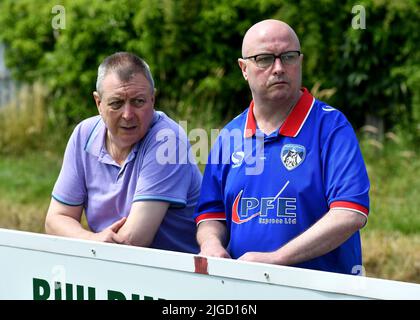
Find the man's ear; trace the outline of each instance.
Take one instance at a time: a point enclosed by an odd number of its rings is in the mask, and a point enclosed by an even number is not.
[[[245,80],[247,80],[247,65],[245,60],[241,58],[238,58],[238,62],[240,69],[241,67],[242,74]]]
[[[99,112],[100,114],[100,106],[101,100],[100,96],[98,92],[94,91],[93,94],[94,99]]]

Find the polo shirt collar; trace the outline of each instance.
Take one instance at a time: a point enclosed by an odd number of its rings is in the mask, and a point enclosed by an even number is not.
[[[289,137],[296,137],[299,133],[303,126],[310,112],[315,101],[315,99],[309,92],[306,88],[302,88],[303,93],[294,107],[280,128],[278,134]],[[257,126],[255,118],[253,112],[254,105],[254,101],[251,101],[248,111],[245,123],[244,132],[244,137],[249,138],[255,135],[257,130]]]
[[[99,157],[101,153],[102,148],[104,144],[104,140],[106,132],[106,128],[105,124],[100,116],[98,116],[98,120],[90,133],[84,149],[87,152],[94,156]]]

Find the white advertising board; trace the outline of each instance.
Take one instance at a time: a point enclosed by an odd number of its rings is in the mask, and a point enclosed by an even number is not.
[[[330,299],[420,299],[420,285],[416,284],[357,276],[345,275],[290,267],[238,261],[229,259],[207,258],[189,254],[80,240],[19,231],[0,229],[0,299],[57,300],[101,300],[116,299],[139,300],[173,299],[180,300],[215,300]]]

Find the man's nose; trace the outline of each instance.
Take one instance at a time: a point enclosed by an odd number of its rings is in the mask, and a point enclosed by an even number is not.
[[[284,66],[281,61],[280,57],[276,57],[273,63],[272,69],[273,67],[273,72],[277,74],[280,73],[284,73],[285,69],[284,70]]]
[[[124,104],[123,110],[122,117],[127,120],[133,118],[134,112],[134,107],[128,102]]]

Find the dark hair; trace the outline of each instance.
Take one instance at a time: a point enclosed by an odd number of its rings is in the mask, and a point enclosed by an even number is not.
[[[109,56],[100,64],[98,68],[98,72],[96,84],[96,91],[101,95],[102,83],[105,77],[108,73],[112,72],[116,72],[121,81],[127,82],[135,75],[140,73],[144,75],[149,82],[151,86],[152,91],[154,91],[154,81],[149,67],[145,61],[134,54],[127,52],[118,52]]]

